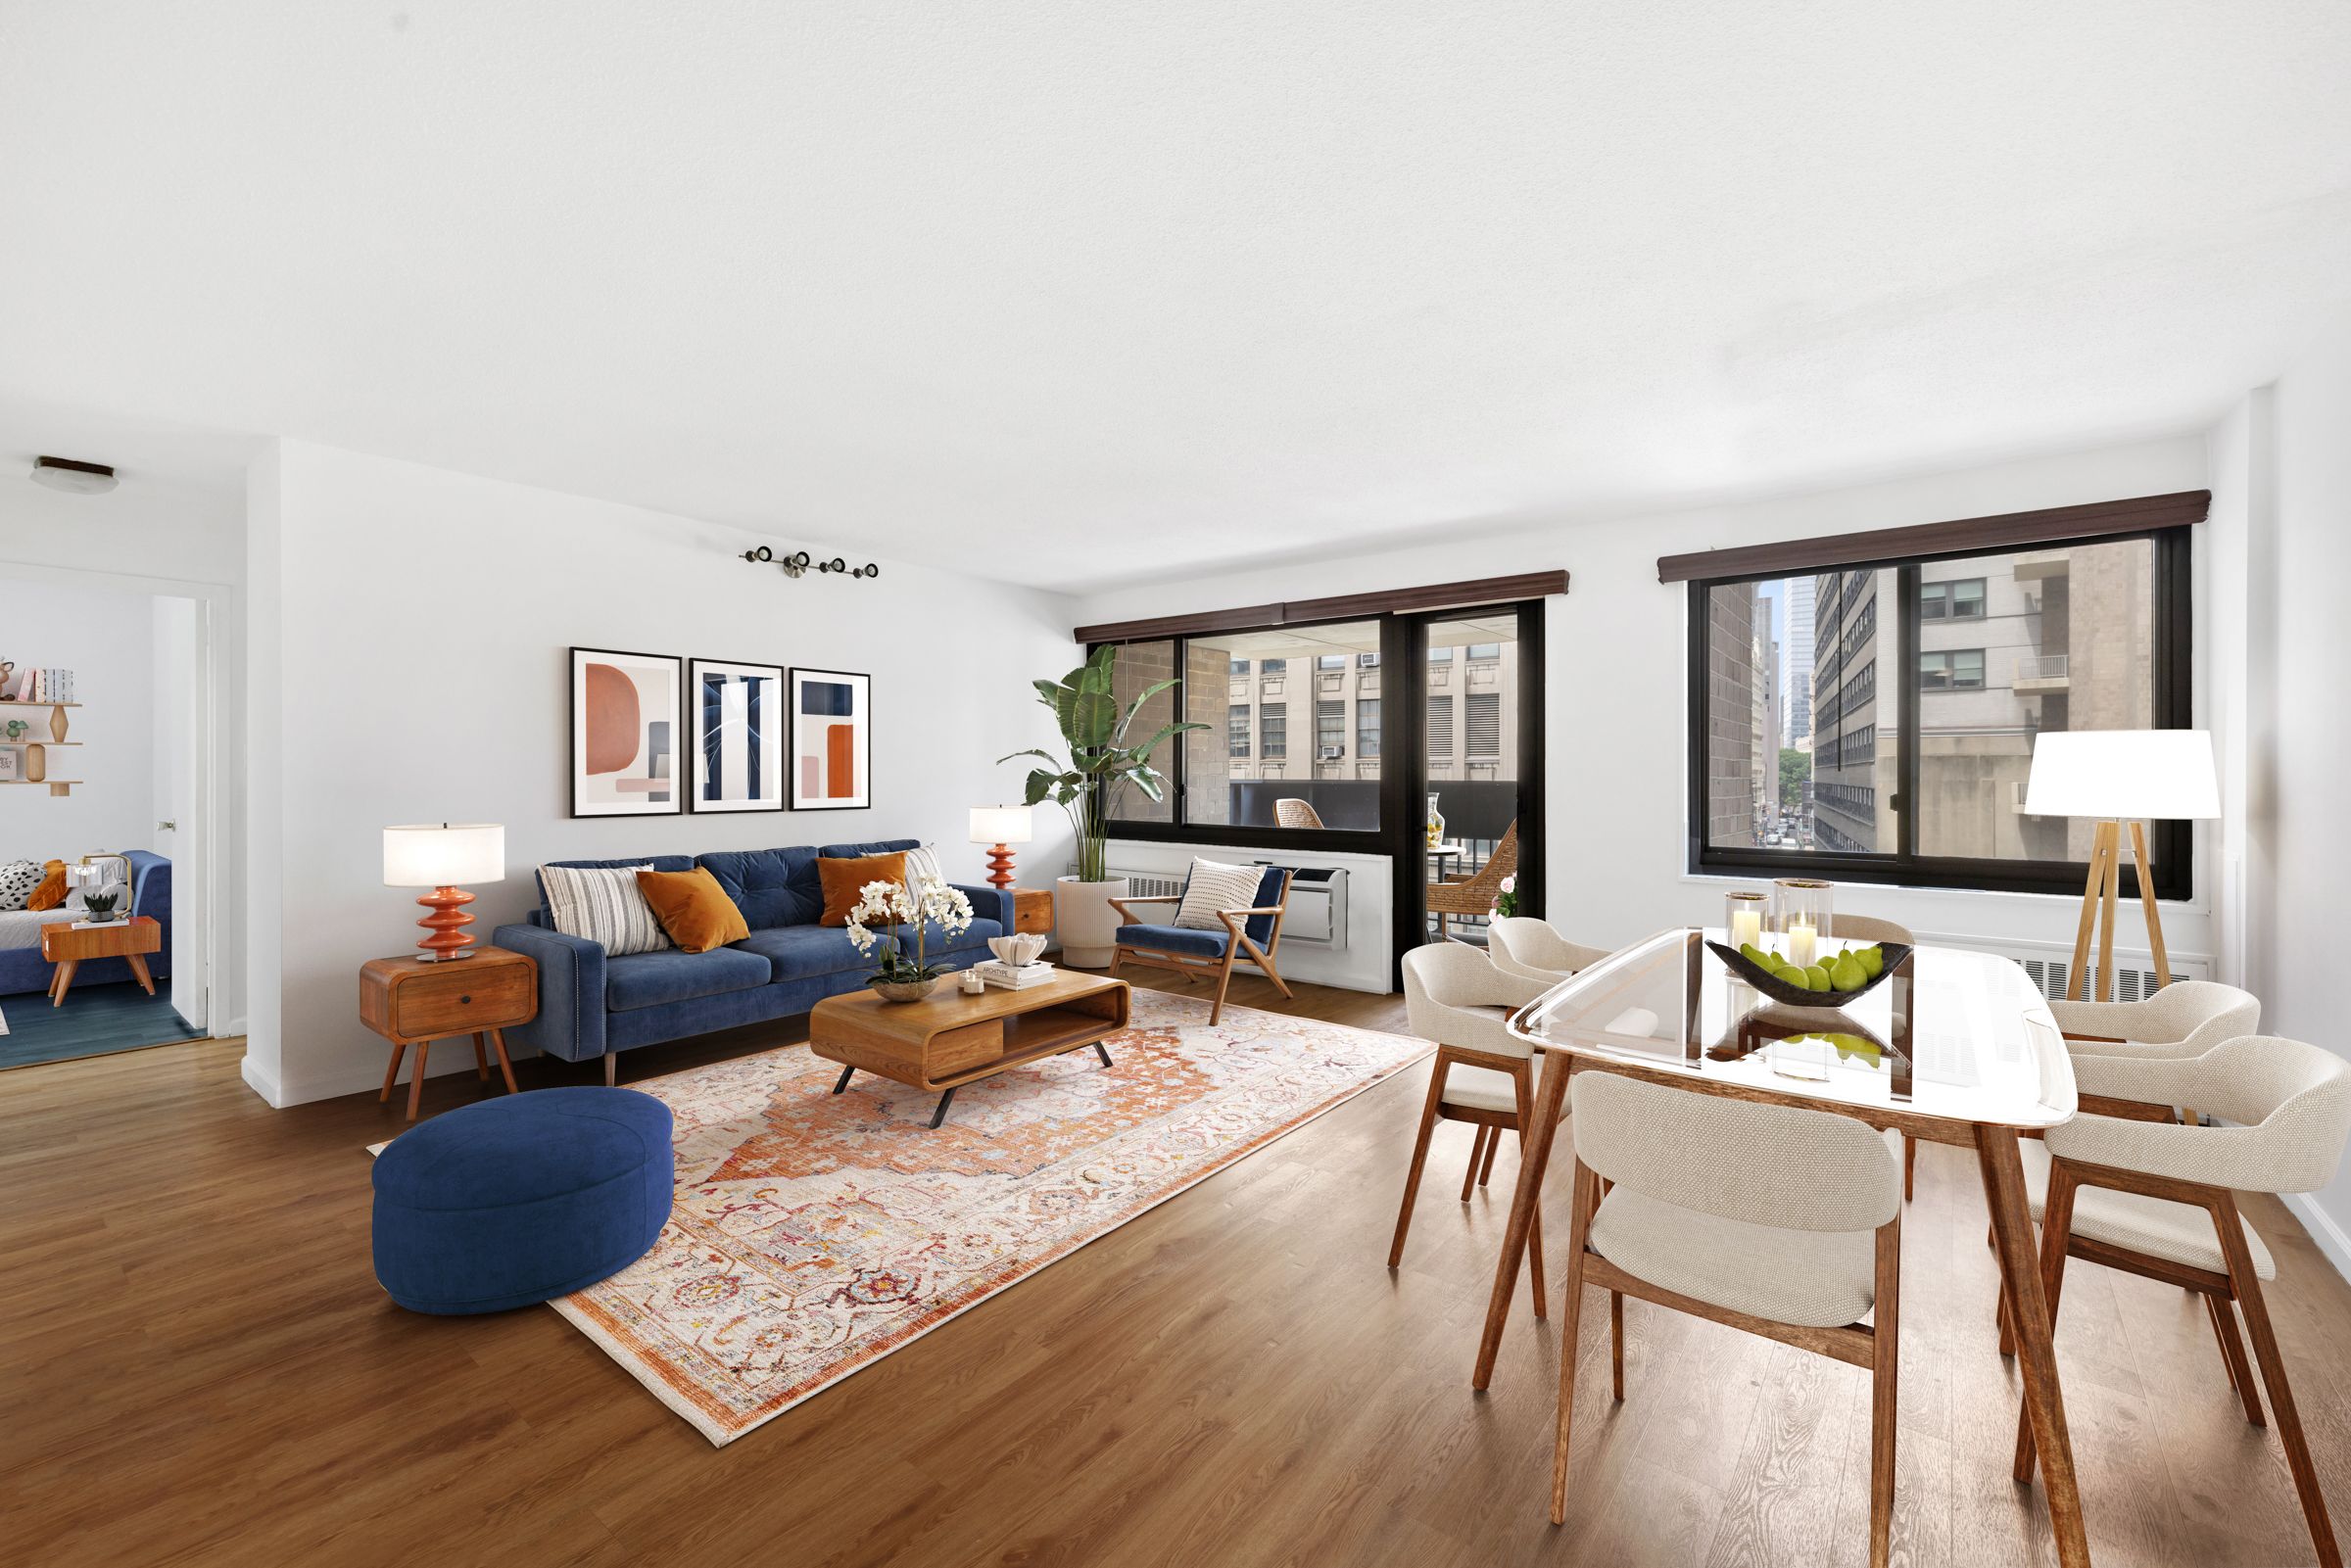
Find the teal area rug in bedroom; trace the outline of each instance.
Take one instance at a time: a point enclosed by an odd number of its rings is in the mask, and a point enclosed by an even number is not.
[[[0,1032],[0,1069],[112,1053],[201,1037],[173,1010],[166,994],[150,997],[135,983],[126,982],[71,988],[63,1007],[53,1007],[47,997],[34,991],[0,998],[0,1015],[5,1017],[5,1032]]]

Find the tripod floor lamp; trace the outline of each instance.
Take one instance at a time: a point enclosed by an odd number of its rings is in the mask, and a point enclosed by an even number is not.
[[[2043,732],[2036,740],[2024,810],[2027,815],[2095,819],[2088,871],[2066,993],[2068,1001],[2081,999],[2086,989],[2092,931],[2098,934],[2096,1001],[2112,1001],[2113,963],[2121,868],[2121,840],[2126,823],[2158,986],[2172,981],[2148,862],[2143,822],[2218,818],[2217,781],[2209,733],[2187,730]]]

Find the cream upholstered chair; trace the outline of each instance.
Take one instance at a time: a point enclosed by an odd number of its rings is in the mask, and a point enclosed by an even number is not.
[[[1477,1127],[1460,1200],[1467,1204],[1473,1185],[1485,1183],[1503,1131],[1523,1135],[1532,1104],[1531,1045],[1510,1033],[1506,1022],[1511,1012],[1537,999],[1549,984],[1501,972],[1479,949],[1459,943],[1436,943],[1410,951],[1402,959],[1410,1027],[1415,1034],[1438,1045],[1388,1259],[1390,1268],[1400,1265],[1434,1127],[1439,1119],[1463,1121]],[[1545,1313],[1539,1208],[1529,1241],[1537,1316]]]
[[[1282,797],[1275,800],[1274,809],[1277,827],[1285,829],[1302,829],[1315,830],[1323,829],[1325,825],[1311,802],[1298,797]]]
[[[2049,1003],[2051,1014],[2067,1040],[2071,1057],[2197,1058],[2223,1041],[2253,1034],[2259,1026],[2260,1001],[2250,992],[2218,982],[2182,980],[2169,984],[2142,1001],[2122,1003],[2056,1000]]]
[[[1488,928],[1488,953],[1496,968],[1517,976],[1553,985],[1606,956],[1607,951],[1568,941],[1547,920],[1518,916],[1493,920]]]
[[[2042,1281],[2053,1318],[2069,1256],[2183,1286],[2203,1294],[2249,1422],[2263,1425],[2261,1408],[2235,1329],[2240,1307],[2320,1562],[2339,1566],[2341,1559],[2260,1285],[2275,1274],[2275,1262],[2234,1203],[2235,1192],[2308,1193],[2331,1180],[2351,1132],[2351,1064],[2317,1046],[2280,1037],[2245,1035],[2191,1059],[2082,1058],[2076,1063],[2079,1087],[2102,1106],[2136,1109],[2134,1117],[2087,1113],[2046,1132],[2039,1150],[2026,1142],[2028,1192],[2042,1229]],[[2234,1126],[2172,1123],[2170,1106],[2200,1105]],[[2030,1428],[2021,1424],[2014,1476],[2029,1480],[2035,1459]]]
[[[1901,1200],[1895,1159],[1874,1130],[1856,1119],[1821,1112],[1743,1101],[1583,1067],[1569,1080],[1575,1192],[1564,1301],[1551,1519],[1563,1523],[1581,1296],[1586,1284],[1609,1290],[1614,1395],[1623,1399],[1621,1297],[1628,1295],[1858,1365],[1872,1372],[1871,1562],[1888,1562],[1894,1488]]]

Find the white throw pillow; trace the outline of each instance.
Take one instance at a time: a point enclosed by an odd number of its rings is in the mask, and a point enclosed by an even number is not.
[[[1175,925],[1179,927],[1223,931],[1226,927],[1217,915],[1221,911],[1253,908],[1265,869],[1254,865],[1236,866],[1194,858]]]
[[[904,852],[905,884],[910,894],[919,897],[926,878],[944,886],[948,881],[933,845],[923,844]]]
[[[649,865],[616,868],[541,867],[540,873],[551,916],[558,931],[600,943],[610,957],[666,949],[673,945],[654,916],[636,879],[638,872],[654,869]]]
[[[26,859],[0,866],[0,911],[24,911],[31,895],[36,890],[43,879],[43,871],[38,863]]]

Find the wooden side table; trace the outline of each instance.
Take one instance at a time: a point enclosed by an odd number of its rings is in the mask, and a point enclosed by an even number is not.
[[[150,916],[135,916],[121,922],[79,927],[69,922],[56,922],[41,927],[41,956],[56,966],[50,989],[53,1007],[61,1006],[80,962],[107,957],[122,956],[148,996],[155,995],[155,986],[144,956],[160,952],[162,935],[160,924]]]
[[[1054,896],[1051,890],[1012,888],[1016,908],[1015,930],[1024,933],[1050,934],[1054,924]]]
[[[440,962],[408,957],[375,959],[362,966],[360,978],[360,1009],[362,1022],[395,1046],[378,1102],[388,1101],[408,1046],[417,1047],[410,1079],[407,1118],[416,1118],[430,1043],[436,1040],[472,1034],[479,1078],[489,1080],[485,1039],[495,1051],[508,1094],[517,1091],[502,1029],[530,1022],[536,1015],[538,986],[536,961],[522,954],[492,946],[474,948],[468,959]]]

